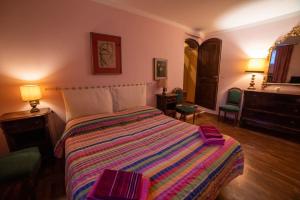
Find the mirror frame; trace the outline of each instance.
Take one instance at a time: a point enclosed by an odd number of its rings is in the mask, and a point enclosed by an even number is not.
[[[284,35],[279,37],[275,42],[269,49],[268,56],[267,55],[268,64],[270,63],[271,55],[271,54],[275,47],[285,42],[288,38],[293,37],[295,37],[300,36],[300,25],[295,25],[297,26],[293,27],[291,31]],[[269,85],[287,85],[296,86],[300,86],[300,84],[290,83],[275,83],[267,82],[264,84]],[[269,64],[268,66],[268,70],[269,70]],[[266,72],[268,73],[268,71]]]

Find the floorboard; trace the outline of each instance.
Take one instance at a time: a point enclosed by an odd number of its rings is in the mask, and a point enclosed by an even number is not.
[[[234,138],[239,141],[242,145],[245,157],[245,165],[244,174],[235,179],[223,188],[217,199],[218,200],[300,200],[300,144],[267,134],[263,134],[258,132],[233,126],[232,124],[217,121],[217,117],[209,114],[204,114],[195,122],[198,124],[215,125],[221,132]],[[62,161],[54,161],[44,165],[39,176],[39,180],[37,186],[37,199],[45,200],[50,199],[65,199],[64,166]]]
[[[229,123],[219,122],[216,116],[208,114],[204,114],[196,121],[199,125],[203,124],[214,125],[224,134],[231,136],[240,142],[244,151],[245,163],[244,174],[238,177],[224,187],[217,199],[218,200],[296,200],[300,200],[300,144],[295,142],[270,135],[247,129],[236,127]]]

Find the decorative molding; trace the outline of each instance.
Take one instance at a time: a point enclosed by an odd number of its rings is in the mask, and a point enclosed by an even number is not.
[[[263,20],[264,21],[259,21],[254,23],[248,24],[243,25],[230,28],[218,30],[208,31],[203,31],[203,34],[210,37],[215,35],[225,33],[241,30],[251,28],[262,25],[279,21],[298,16],[300,16],[300,11],[297,11],[292,13],[269,19]]]
[[[192,34],[198,35],[198,33],[195,33],[195,31],[189,27],[179,23],[154,14],[138,9],[129,6],[123,5],[119,5],[110,1],[106,0],[91,0],[93,1],[102,4],[118,9],[126,11],[133,14],[148,18],[171,25],[189,32]]]
[[[97,3],[103,4],[114,8],[126,11],[130,13],[134,14],[148,18],[168,24],[184,30],[185,30],[187,35],[191,34],[197,38],[198,37],[202,40],[207,36],[209,36],[222,33],[234,31],[242,29],[250,28],[256,26],[264,24],[278,21],[293,17],[300,15],[300,11],[295,12],[276,17],[253,23],[243,25],[229,28],[210,30],[212,31],[206,31],[204,30],[198,31],[192,28],[172,20],[144,11],[140,9],[135,8],[123,4],[123,5],[118,4],[116,1],[106,0],[91,0]]]
[[[275,42],[273,46],[270,49],[283,43],[289,38],[291,37],[295,37],[300,36],[300,25],[296,25],[298,26],[293,27],[291,31],[284,35],[279,37]]]
[[[295,37],[300,37],[300,24],[299,24],[294,27],[293,27],[291,31],[286,34],[279,37],[269,49],[268,55],[267,57],[268,63],[270,63],[271,55],[271,54],[275,47],[285,42],[288,38]],[[293,86],[300,86],[300,84],[286,83],[276,83],[266,82],[265,84],[266,86],[275,85]]]
[[[297,26],[293,27],[291,31],[286,34],[279,37],[269,49],[269,54],[268,52],[267,60],[270,61],[271,55],[272,52],[275,47],[285,42],[288,38],[295,37],[299,36],[300,38],[300,25],[295,25]]]
[[[63,87],[53,87],[45,88],[46,91],[53,91],[68,90],[76,90],[87,89],[104,88],[122,87],[136,86],[143,85],[150,86],[155,84],[155,82],[145,82],[143,83],[131,83],[117,84],[105,85],[87,86],[81,86]]]

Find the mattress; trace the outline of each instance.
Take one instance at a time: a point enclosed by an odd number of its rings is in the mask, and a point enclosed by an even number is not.
[[[224,135],[225,145],[205,145],[198,132],[198,126],[190,124],[165,116],[158,109],[145,106],[111,114],[102,114],[83,117],[68,122],[64,133],[55,148],[55,156],[60,157],[65,156],[66,163],[65,167],[66,191],[68,199],[85,199],[88,191],[105,169],[135,171],[143,174],[150,182],[150,187],[147,199],[215,199],[221,188],[234,178],[243,173],[243,153],[240,144],[231,137]]]

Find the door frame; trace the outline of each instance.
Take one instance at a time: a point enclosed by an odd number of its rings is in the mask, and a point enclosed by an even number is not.
[[[195,49],[197,52],[197,58],[195,67],[196,73],[195,75],[197,79],[197,72],[199,59],[199,49],[200,45],[199,45],[198,41],[192,38],[188,38],[184,41],[191,49]],[[183,84],[184,86],[185,78],[185,71],[183,74]],[[196,86],[197,80],[195,82],[194,97],[195,95],[196,90]],[[193,102],[194,100],[195,102],[195,97],[194,98]],[[184,51],[184,55],[185,57],[185,53]],[[188,92],[187,90],[186,92]],[[185,66],[185,63],[184,64]],[[188,97],[188,94],[187,95]]]

